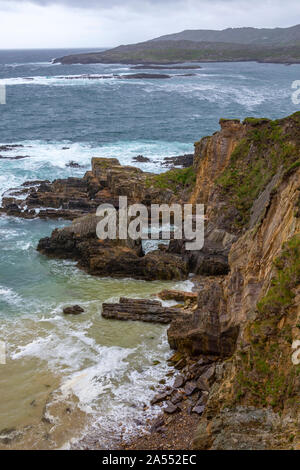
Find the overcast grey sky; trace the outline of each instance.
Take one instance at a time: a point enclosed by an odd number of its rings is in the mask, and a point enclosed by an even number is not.
[[[24,48],[87,47],[92,48],[113,46],[146,40],[165,34],[176,32],[186,29],[223,29],[229,27],[251,26],[258,27],[285,27],[300,23],[300,0],[0,0],[0,48]]]

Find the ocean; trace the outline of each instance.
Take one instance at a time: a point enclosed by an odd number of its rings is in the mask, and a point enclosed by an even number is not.
[[[6,343],[6,365],[0,365],[0,448],[27,448],[44,449],[80,447],[80,440],[84,435],[92,447],[112,448],[119,438],[127,438],[139,431],[158,409],[149,408],[149,403],[155,392],[155,388],[170,370],[165,359],[171,356],[164,326],[137,323],[122,323],[101,319],[101,306],[104,301],[117,301],[120,296],[147,297],[165,288],[191,289],[192,282],[149,282],[125,279],[96,278],[78,270],[73,262],[48,259],[36,252],[36,247],[39,239],[50,234],[54,228],[66,225],[67,221],[25,220],[0,215],[0,340]],[[27,180],[64,178],[70,176],[82,176],[90,167],[91,157],[117,157],[122,164],[134,164],[147,171],[162,172],[161,162],[164,157],[193,153],[193,142],[216,131],[220,117],[242,119],[248,116],[279,118],[300,110],[292,101],[292,82],[300,79],[300,65],[291,66],[253,63],[228,63],[204,64],[190,76],[182,76],[188,71],[166,70],[171,79],[117,79],[114,74],[138,73],[124,65],[52,65],[51,60],[55,57],[79,51],[67,50],[0,51],[0,85],[6,85],[7,104],[0,106],[0,144],[21,144],[9,152],[2,152],[3,157],[25,155],[29,158],[17,160],[0,159],[0,197],[10,188],[18,186]],[[71,318],[62,316],[63,307],[79,303],[85,310],[84,314]],[[133,163],[132,158],[141,154],[151,159],[149,163]],[[70,160],[79,163],[83,168],[65,167]],[[91,80],[86,75],[102,75],[108,78]]]

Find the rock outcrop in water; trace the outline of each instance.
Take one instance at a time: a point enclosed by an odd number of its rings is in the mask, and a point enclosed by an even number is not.
[[[99,240],[96,235],[96,226],[100,219],[91,214],[81,218],[77,219],[69,226],[59,230],[55,229],[51,236],[40,240],[38,246],[38,250],[42,253],[50,256],[68,259],[72,259],[78,261],[78,267],[93,275],[117,277],[130,277],[138,279],[153,280],[158,279],[162,280],[183,279],[188,275],[188,266],[180,256],[162,252],[158,250],[149,253],[145,255],[143,254],[140,241],[134,241],[130,239],[124,240]]]
[[[118,208],[120,195],[128,197],[128,204],[139,202],[148,205],[152,202],[169,201],[174,197],[174,191],[160,186],[151,184],[151,180],[157,177],[153,174],[144,172],[136,167],[128,166],[121,166],[117,158],[92,158],[92,171],[86,172],[83,178],[70,177],[66,179],[57,179],[52,182],[46,181],[28,181],[19,188],[15,188],[8,191],[3,195],[1,211],[9,215],[27,218],[59,218],[74,219],[91,213],[95,213],[98,206],[104,203],[109,203]]]
[[[102,316],[107,319],[126,320],[140,321],[154,323],[168,324],[175,318],[179,316],[184,316],[183,312],[179,309],[163,307],[161,302],[156,300],[120,298],[119,303],[104,303],[102,306]]]
[[[78,305],[74,305],[74,306],[64,308],[63,311],[64,314],[67,315],[78,315],[84,312],[84,309]]]

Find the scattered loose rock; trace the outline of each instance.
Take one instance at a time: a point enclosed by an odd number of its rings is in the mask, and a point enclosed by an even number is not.
[[[197,415],[202,415],[205,409],[205,406],[203,405],[196,405],[192,410],[192,412],[199,414]]]
[[[180,388],[184,385],[185,381],[184,377],[180,375],[179,375],[175,378],[174,385],[173,383],[174,388]]]
[[[193,164],[194,155],[192,154],[184,154],[184,155],[172,157],[165,157],[161,165],[165,167],[171,167],[178,166],[182,168],[187,168],[192,166]]]
[[[189,396],[196,392],[199,388],[198,389],[197,383],[193,382],[187,382],[185,386],[184,391],[187,396]]]
[[[166,406],[163,411],[168,414],[173,414],[177,412],[178,411],[180,411],[180,408],[176,405],[174,404],[170,401],[168,401]]]
[[[66,165],[66,167],[77,168],[83,168],[81,167],[83,166],[78,163],[74,161],[69,161]],[[66,149],[68,148],[64,148],[62,149]]]

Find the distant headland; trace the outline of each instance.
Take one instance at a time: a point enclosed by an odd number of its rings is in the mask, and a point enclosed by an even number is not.
[[[171,34],[136,44],[122,45],[105,51],[74,54],[54,59],[54,63],[70,64],[119,63],[127,64],[160,65],[178,64],[188,62],[225,62],[256,61],[265,63],[300,64],[300,25],[287,28],[261,29],[248,27],[242,28],[230,28],[223,30],[186,30],[179,33]]]

